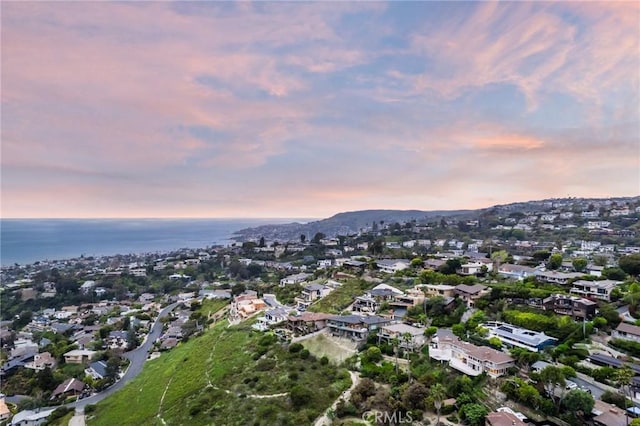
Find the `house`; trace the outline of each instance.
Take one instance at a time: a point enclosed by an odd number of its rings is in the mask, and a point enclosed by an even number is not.
[[[56,359],[48,352],[43,352],[35,355],[33,361],[29,362],[24,365],[25,368],[32,369],[38,371],[44,370],[46,368],[54,369],[57,364]]]
[[[367,263],[365,262],[360,261],[356,260],[345,260],[342,265],[346,268],[352,269],[355,270],[363,270],[367,265]]]
[[[352,312],[370,313],[374,313],[380,308],[380,303],[373,297],[368,293],[364,295],[356,297],[352,306]]]
[[[515,326],[507,323],[495,322],[482,323],[481,326],[489,331],[489,337],[498,337],[502,343],[510,347],[515,346],[520,347],[535,352],[539,352],[547,346],[556,345],[557,339],[551,337],[542,332],[538,332]]]
[[[369,290],[362,296],[356,297],[352,309],[355,312],[361,312],[365,313],[377,311],[382,303],[387,302],[391,302],[395,300],[395,297],[403,295],[405,294],[395,287],[385,284],[380,284]]]
[[[355,341],[360,341],[365,340],[370,332],[377,331],[380,327],[390,323],[390,319],[380,317],[375,315],[369,316],[345,315],[340,315],[329,318],[327,324],[330,332],[334,335],[341,337],[349,338]]]
[[[429,352],[429,357],[441,361],[445,361],[453,368],[465,374],[472,376],[476,376],[485,373],[494,378],[507,374],[509,368],[515,367],[515,362],[513,358],[506,353],[487,347],[482,347],[474,345],[470,343],[461,341],[458,337],[452,334],[450,330],[440,329],[432,340]]]
[[[287,328],[298,335],[304,335],[318,331],[326,327],[328,320],[333,317],[333,315],[322,313],[310,313],[306,312],[300,315],[287,317]]]
[[[84,294],[88,294],[91,290],[96,284],[96,282],[91,280],[86,280],[80,287],[80,291]]]
[[[128,332],[119,330],[115,330],[110,332],[106,340],[108,347],[112,349],[125,349],[128,345]]]
[[[394,300],[395,296],[404,294],[402,291],[392,286],[385,284],[378,284],[366,293],[380,301],[390,301]]]
[[[324,297],[329,294],[332,290],[332,288],[316,283],[312,283],[306,286],[305,286],[301,293],[300,297],[296,297],[295,300],[298,310],[304,311],[314,302]]]
[[[504,411],[499,411],[497,412],[492,412],[488,413],[485,419],[487,426],[528,426],[528,423],[526,423],[514,414],[510,412]]]
[[[14,341],[14,347],[10,353],[10,358],[14,358],[19,357],[26,354],[33,353],[38,353],[39,348],[37,344],[33,342],[30,338],[24,339],[26,338],[19,338]]]
[[[85,386],[83,382],[75,378],[71,378],[66,380],[55,389],[52,394],[51,400],[55,399],[59,397],[63,397],[79,395],[83,390]]]
[[[390,343],[395,339],[397,339],[399,343],[399,347],[405,350],[416,351],[420,349],[425,344],[424,327],[415,327],[401,323],[393,324],[382,326],[378,332],[378,337]]]
[[[442,284],[426,284],[419,287],[423,290],[427,297],[454,297],[456,293],[455,292],[455,286],[448,285]]]
[[[526,266],[513,264],[503,264],[498,267],[497,273],[500,275],[507,278],[511,278],[521,280],[529,276],[533,276],[536,270],[537,269]]]
[[[476,259],[478,260],[468,262],[461,265],[460,269],[455,272],[461,275],[476,275],[481,274],[487,272],[491,272],[493,269],[493,262],[489,259]]]
[[[568,283],[569,280],[576,279],[585,275],[581,273],[569,272],[545,271],[537,271],[533,274],[536,276],[536,280],[540,282],[545,282],[564,285]]]
[[[287,285],[292,285],[304,282],[305,281],[310,277],[313,275],[306,273],[297,273],[299,274],[290,275],[281,279],[280,282],[280,287],[284,287]]]
[[[86,375],[90,376],[96,380],[101,380],[107,376],[107,364],[103,361],[98,361],[90,364],[88,368],[84,370]]]
[[[434,271],[446,263],[446,261],[441,259],[428,259],[424,261],[423,262],[423,266],[425,269],[434,270]]]
[[[597,307],[596,303],[587,299],[574,296],[555,294],[543,299],[543,309],[546,310],[552,311],[558,314],[571,316],[573,319],[580,320],[590,320],[596,315]]]
[[[615,330],[613,330],[611,334],[613,338],[615,338],[633,341],[640,342],[640,327],[622,322],[621,322]]]
[[[91,360],[91,358],[95,355],[95,351],[88,350],[84,350],[76,349],[77,350],[72,350],[68,352],[63,355],[65,359],[65,363],[70,364],[82,364],[87,362]]]
[[[463,299],[466,303],[469,308],[473,308],[475,305],[475,301],[481,297],[489,293],[489,289],[487,287],[480,284],[476,284],[471,286],[465,284],[461,284],[456,286],[454,291],[456,295]]]
[[[270,326],[287,320],[288,314],[287,310],[283,308],[277,308],[266,311],[264,316],[257,319],[257,322],[251,327],[260,331],[264,331],[268,330]]]
[[[14,416],[11,422],[11,426],[37,426],[42,424],[46,422],[48,417],[54,410],[54,408],[42,410],[41,409],[31,410],[25,410],[21,411]]]
[[[599,400],[595,400],[594,408],[591,413],[594,415],[593,419],[593,423],[598,426],[627,426],[632,420],[623,410],[611,404]]]
[[[322,259],[317,261],[318,268],[321,269],[327,268],[332,266],[333,262],[333,260],[331,259]]]
[[[601,300],[610,301],[611,294],[612,290],[623,283],[619,281],[609,280],[596,281],[578,280],[573,283],[570,293],[582,295],[582,296],[596,298]]]
[[[550,366],[554,365],[544,361],[537,361],[531,365],[531,370],[534,372],[539,373],[545,368],[549,366]]]
[[[20,367],[25,367],[26,363],[32,360],[38,352],[37,350],[32,350],[15,358],[10,359],[0,366],[0,375],[4,375],[7,374],[13,370]]]
[[[387,273],[394,273],[406,269],[410,266],[410,261],[406,259],[382,259],[375,262],[380,271]]]
[[[231,304],[229,312],[230,318],[233,320],[244,319],[267,307],[266,303],[257,297],[257,292],[249,290],[247,290],[243,293],[236,296]]]

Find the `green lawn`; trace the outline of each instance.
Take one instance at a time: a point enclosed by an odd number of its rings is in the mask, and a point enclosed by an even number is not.
[[[323,365],[313,355],[306,359],[299,353],[290,353],[272,338],[265,338],[264,334],[251,330],[246,324],[228,328],[225,321],[220,321],[202,336],[193,338],[157,359],[148,362],[141,374],[124,388],[96,406],[96,410],[88,420],[88,425],[210,425],[295,425],[308,424],[326,409],[340,393],[350,385],[349,373],[330,365]],[[300,392],[294,406],[290,395],[293,388]],[[282,393],[286,395],[270,397]]]
[[[315,312],[322,312],[338,314],[353,302],[354,298],[361,295],[366,291],[374,287],[376,283],[370,282],[360,279],[352,279],[347,281],[340,287],[331,292],[329,295],[310,306],[308,311]]]

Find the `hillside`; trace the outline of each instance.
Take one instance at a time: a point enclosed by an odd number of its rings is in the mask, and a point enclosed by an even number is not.
[[[356,233],[365,228],[371,227],[373,223],[403,223],[415,220],[420,223],[428,222],[440,218],[460,220],[478,219],[485,214],[508,214],[516,212],[532,212],[549,210],[554,206],[561,206],[584,205],[590,202],[601,202],[606,200],[612,202],[636,202],[640,197],[618,197],[598,199],[578,198],[562,198],[517,202],[472,210],[437,210],[433,211],[413,210],[365,210],[339,213],[329,218],[307,223],[295,223],[276,225],[265,225],[258,227],[242,229],[235,233],[234,240],[241,241],[256,240],[263,236],[266,240],[296,240],[302,235],[309,239],[319,232],[331,237]]]
[[[374,223],[385,223],[406,222],[414,220],[421,221],[431,218],[443,216],[457,216],[470,212],[465,210],[447,211],[396,210],[365,210],[339,213],[329,218],[304,224],[296,223],[277,225],[266,225],[258,227],[245,229],[235,232],[234,240],[243,241],[264,237],[268,240],[278,240],[297,239],[300,235],[304,235],[310,240],[318,231],[328,236],[345,235],[356,233],[364,228],[370,227]]]
[[[87,418],[89,425],[105,425],[124,424],[147,425],[165,424],[176,425],[248,425],[307,424],[321,414],[350,383],[349,374],[304,352],[291,353],[277,342],[275,337],[254,331],[247,325],[227,327],[227,321],[221,321],[199,337],[193,338],[157,359],[148,362],[140,375],[120,391],[101,402]]]

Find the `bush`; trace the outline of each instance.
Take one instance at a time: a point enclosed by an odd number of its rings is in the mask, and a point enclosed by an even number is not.
[[[310,352],[306,349],[302,349],[304,350],[300,351],[300,358],[303,359],[308,359],[310,356]]]
[[[325,356],[323,356],[320,360],[321,365],[323,365],[323,366],[328,364],[329,363],[329,359]]]
[[[263,359],[259,361],[258,361],[255,367],[256,371],[267,371],[271,370],[275,367],[276,363],[276,361],[272,359]]]
[[[69,407],[63,406],[61,406],[53,411],[47,418],[47,424],[50,424],[56,420],[57,420],[65,416],[70,412],[74,411],[74,409]]]
[[[299,408],[307,404],[312,400],[313,394],[307,387],[299,386],[301,385],[296,385],[291,389],[290,393],[290,397],[292,404],[295,408]]]
[[[297,353],[303,350],[303,345],[299,343],[294,343],[289,346],[289,352],[292,353]]]

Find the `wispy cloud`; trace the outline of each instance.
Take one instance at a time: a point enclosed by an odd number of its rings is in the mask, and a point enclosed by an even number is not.
[[[640,10],[637,3],[582,3],[256,2],[182,2],[78,3],[12,2],[2,4],[2,216],[317,216],[361,208],[455,208],[544,196],[638,193],[640,168],[639,75]]]

